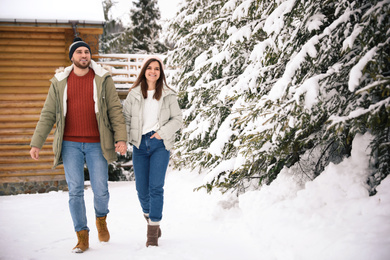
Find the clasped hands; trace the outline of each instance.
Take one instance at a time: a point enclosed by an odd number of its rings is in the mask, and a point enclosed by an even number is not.
[[[125,155],[127,151],[127,146],[126,142],[122,141],[120,141],[116,143],[115,146],[115,152],[117,152],[121,154],[121,155]]]
[[[121,155],[125,155],[127,151],[127,146],[126,142],[122,141],[120,141],[115,144],[115,152],[117,152],[121,154]],[[155,133],[151,136],[151,138],[155,138],[161,140],[161,137],[160,136],[157,132]]]

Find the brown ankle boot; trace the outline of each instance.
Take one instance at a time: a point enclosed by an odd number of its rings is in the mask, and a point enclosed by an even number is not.
[[[85,251],[89,248],[89,234],[88,230],[82,230],[77,232],[76,233],[78,238],[78,242],[76,246],[73,248],[72,252],[77,253],[82,253]]]
[[[97,217],[96,220],[96,224],[98,232],[98,235],[99,241],[104,242],[108,242],[110,238],[110,236],[109,232],[107,228],[106,217],[108,216],[103,216],[105,217]]]
[[[158,230],[158,237],[160,238],[162,236],[162,232],[160,228]],[[149,224],[149,217],[148,216],[144,214],[144,218],[145,218],[148,224]]]
[[[158,237],[159,225],[149,225],[148,223],[147,230],[147,239],[146,246],[158,246]]]

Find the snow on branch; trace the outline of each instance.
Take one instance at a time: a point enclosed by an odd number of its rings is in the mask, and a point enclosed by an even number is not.
[[[371,105],[366,109],[360,108],[353,111],[348,115],[346,116],[340,117],[332,115],[329,119],[332,123],[328,128],[328,129],[335,125],[339,123],[345,122],[359,117],[365,114],[370,113],[375,113],[377,109],[378,109],[384,105],[385,107],[389,106],[390,102],[390,97],[387,98],[377,103]]]
[[[348,89],[352,92],[354,92],[356,88],[359,84],[360,80],[363,75],[362,71],[363,71],[368,62],[372,60],[376,53],[378,48],[374,46],[374,48],[368,51],[359,61],[351,70],[350,72],[348,84]]]

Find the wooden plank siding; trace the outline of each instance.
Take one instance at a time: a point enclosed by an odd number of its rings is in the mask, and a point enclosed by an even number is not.
[[[0,23],[0,184],[8,183],[15,183],[65,180],[63,165],[52,170],[53,162],[52,142],[54,129],[50,134],[40,153],[40,160],[34,161],[29,154],[30,148],[29,144],[38,120],[50,86],[50,80],[53,76],[57,68],[71,65],[68,55],[68,48],[74,37],[73,26],[61,27],[23,26],[4,24]],[[80,37],[90,44],[93,53],[98,53],[98,41],[103,28],[79,28]],[[0,196],[2,186],[0,185]]]

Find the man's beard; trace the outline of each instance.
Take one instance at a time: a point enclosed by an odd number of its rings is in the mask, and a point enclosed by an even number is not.
[[[74,65],[79,68],[81,69],[85,69],[88,68],[91,63],[91,60],[89,60],[86,65],[79,64],[81,63],[77,61],[74,61]]]

